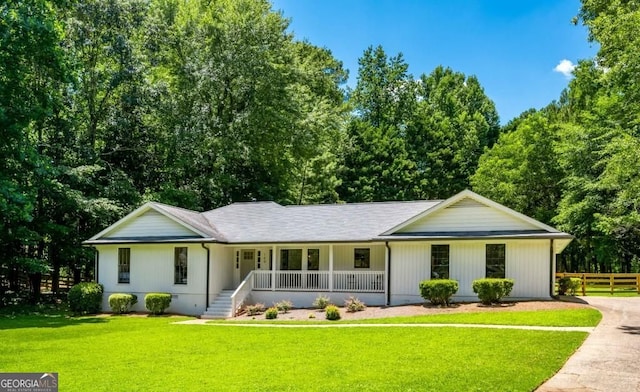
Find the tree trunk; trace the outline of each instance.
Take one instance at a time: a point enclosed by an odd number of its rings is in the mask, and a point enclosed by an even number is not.
[[[38,273],[29,274],[29,280],[31,292],[31,297],[30,299],[32,304],[36,304],[39,302],[41,295],[41,285],[42,275],[39,271]]]

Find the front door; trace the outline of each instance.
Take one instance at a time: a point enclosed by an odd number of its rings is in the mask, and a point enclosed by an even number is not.
[[[250,272],[255,269],[255,250],[241,250],[240,274],[240,281],[243,281]]]

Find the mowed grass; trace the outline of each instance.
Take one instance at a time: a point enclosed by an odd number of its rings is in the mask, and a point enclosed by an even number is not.
[[[430,391],[531,391],[556,372],[585,339],[587,333],[459,328],[386,327],[382,328],[266,328],[171,324],[179,318],[151,317],[113,317],[72,319],[63,317],[17,316],[16,318],[0,317],[0,372],[59,372],[61,391],[212,391]]]
[[[619,297],[635,297],[640,296],[636,289],[615,289],[612,295],[610,287],[606,286],[586,286],[586,296],[596,296]],[[581,295],[583,290],[579,289],[576,294]]]

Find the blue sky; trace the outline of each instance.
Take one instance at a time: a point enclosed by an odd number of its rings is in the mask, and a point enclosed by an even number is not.
[[[447,0],[272,0],[273,9],[282,11],[284,16],[291,19],[290,29],[298,41],[307,38],[312,44],[330,49],[350,72],[348,86],[355,87],[358,68],[357,61],[367,47],[381,45],[390,57],[402,52],[413,77],[429,73],[439,64],[463,73],[477,76],[487,95],[495,102],[502,125],[528,108],[542,108],[558,97],[569,81],[570,76],[564,74],[580,59],[593,58],[598,45],[587,42],[587,29],[572,24],[571,19],[579,12],[580,2],[576,0],[476,0]]]

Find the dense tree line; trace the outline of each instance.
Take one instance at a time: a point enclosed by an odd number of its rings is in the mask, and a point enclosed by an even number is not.
[[[630,270],[638,268],[640,216],[639,212],[640,78],[640,14],[634,2],[585,0],[576,22],[584,23],[600,47],[597,58],[581,61],[567,90],[545,109],[528,111],[501,128],[494,106],[477,79],[442,66],[414,78],[401,54],[389,56],[382,47],[367,47],[360,59],[356,88],[345,88],[347,72],[329,50],[295,38],[287,29],[288,21],[265,0],[7,0],[0,5],[0,261],[0,291],[17,290],[21,278],[28,276],[37,295],[41,274],[70,273],[78,280],[92,272],[93,252],[81,246],[82,241],[149,199],[197,210],[208,210],[234,201],[269,200],[290,204],[446,198],[470,186],[480,193],[577,236],[562,267],[573,270]]]
[[[576,239],[562,261],[561,268],[571,271],[618,272],[640,272],[640,71],[640,7],[637,2],[584,0],[576,22],[582,22],[589,29],[590,39],[600,45],[596,58],[580,62],[574,72],[574,78],[558,100],[538,111],[528,111],[507,126],[495,146],[481,157],[479,167],[472,179],[473,188],[485,195],[575,235]]]

